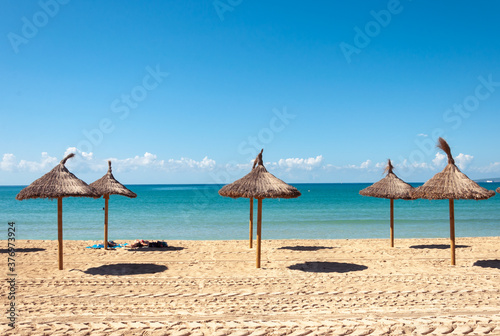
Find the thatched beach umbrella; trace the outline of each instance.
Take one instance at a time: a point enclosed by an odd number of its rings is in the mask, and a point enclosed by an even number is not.
[[[131,198],[137,197],[137,194],[131,191],[115,179],[112,173],[111,162],[112,161],[108,161],[108,172],[101,178],[90,184],[98,193],[104,197],[105,201],[105,207],[104,230],[104,248],[108,250],[108,208],[109,196],[114,194],[119,195],[125,196]]]
[[[390,199],[390,241],[391,247],[394,247],[394,199],[404,199],[406,200],[411,199],[411,192],[413,187],[396,176],[393,172],[393,166],[390,159],[388,160],[388,164],[385,170],[387,174],[384,178],[359,192],[361,195],[366,196]]]
[[[258,202],[257,229],[256,267],[260,269],[261,249],[261,236],[262,214],[262,200],[265,198],[295,198],[300,196],[301,194],[296,188],[287,184],[267,171],[263,164],[261,151],[254,164],[254,167],[251,172],[242,178],[232,183],[225,186],[219,190],[219,195],[234,198],[244,197],[245,198],[256,198]]]
[[[72,153],[68,155],[55,167],[51,171],[35,181],[24,189],[22,189],[16,197],[17,200],[21,200],[33,198],[46,198],[58,200],[58,245],[59,253],[58,258],[59,266],[59,270],[63,270],[63,242],[62,219],[62,197],[88,197],[99,198],[100,196],[94,189],[78,178],[68,170],[65,166],[66,161],[75,155]]]
[[[497,191],[495,192],[500,193],[500,187],[495,190]]]
[[[455,265],[455,242],[454,199],[473,199],[478,200],[487,199],[493,196],[495,192],[481,187],[462,173],[456,165],[452,156],[450,147],[444,139],[439,138],[437,147],[441,149],[447,154],[448,160],[447,166],[439,173],[438,173],[423,185],[413,190],[412,195],[413,199],[421,198],[433,200],[434,199],[449,199],[450,229],[450,238],[451,260],[451,265]]]

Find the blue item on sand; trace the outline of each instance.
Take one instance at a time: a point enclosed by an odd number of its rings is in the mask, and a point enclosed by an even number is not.
[[[108,242],[108,248],[112,248],[111,249],[124,247],[128,245],[128,243],[121,244],[117,244],[113,242]],[[86,247],[87,248],[97,249],[104,248],[104,244],[94,244],[94,245]]]

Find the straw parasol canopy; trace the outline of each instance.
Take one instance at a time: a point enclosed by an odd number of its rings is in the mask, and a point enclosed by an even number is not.
[[[487,199],[493,196],[495,192],[482,187],[462,173],[456,165],[449,146],[443,138],[439,138],[437,147],[444,151],[448,158],[448,163],[442,172],[438,173],[423,185],[413,190],[412,195],[413,199],[421,198],[433,200],[440,199],[449,199],[450,217],[450,235],[451,257],[451,264],[455,266],[455,238],[454,215],[454,199],[471,199],[480,200]]]
[[[63,270],[63,244],[62,221],[62,197],[88,197],[99,198],[100,196],[95,189],[91,187],[71,173],[65,166],[66,161],[74,156],[73,152],[64,158],[60,163],[49,172],[25,188],[21,190],[16,197],[17,200],[21,200],[33,198],[45,198],[58,200],[58,236],[59,258],[59,269]]]
[[[409,184],[405,182],[395,175],[393,171],[394,167],[390,159],[389,158],[387,166],[384,172],[387,172],[387,174],[384,178],[370,186],[364,189],[359,192],[361,195],[366,196],[390,199],[403,199],[407,200],[411,199],[411,193],[414,188]]]
[[[233,198],[237,198],[241,197],[262,199],[267,198],[297,198],[302,194],[294,187],[287,184],[267,171],[264,165],[259,165],[248,174],[242,178],[230,184],[223,187],[219,192],[219,195]]]
[[[66,161],[75,155],[72,153],[63,158],[58,165],[54,167],[51,171],[35,181],[25,188],[21,190],[16,197],[17,200],[21,200],[37,198],[57,199],[61,197],[100,197],[93,188],[89,188],[88,184],[78,178],[68,170],[65,166]]]
[[[118,181],[115,178],[112,173],[111,161],[108,159],[108,171],[104,176],[89,185],[94,188],[100,195],[120,195],[132,198],[134,198],[138,195],[127,188]]]
[[[105,214],[104,237],[104,247],[107,251],[108,247],[108,204],[110,195],[121,195],[131,198],[135,198],[138,195],[127,188],[115,179],[112,173],[111,162],[112,161],[108,160],[108,170],[106,174],[101,178],[90,184],[98,193],[104,197],[105,201]]]
[[[497,191],[495,192],[500,193],[500,187],[495,190]]]
[[[265,198],[298,198],[301,194],[295,187],[291,186],[268,172],[263,163],[262,158],[262,150],[254,162],[254,167],[249,174],[234,182],[225,186],[219,190],[219,194],[226,197],[237,198],[241,197],[248,198],[252,201],[253,198],[257,198],[258,202],[257,237],[257,268],[260,268],[261,240],[262,206],[262,200]],[[251,211],[254,209],[251,205]]]
[[[393,171],[394,168],[390,159],[389,158],[388,164],[385,170],[387,174],[384,178],[359,192],[361,195],[366,196],[390,199],[390,237],[391,247],[394,247],[394,199],[404,199],[406,200],[411,199],[411,194],[413,187],[396,176]]]

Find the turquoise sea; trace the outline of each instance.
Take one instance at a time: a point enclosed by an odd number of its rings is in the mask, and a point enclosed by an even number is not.
[[[139,196],[134,199],[112,195],[109,204],[109,240],[157,239],[166,240],[227,240],[248,239],[249,199],[234,199],[218,196],[219,185],[127,185]],[[387,238],[389,234],[389,200],[361,196],[358,192],[371,184],[292,184],[301,191],[302,196],[296,199],[264,199],[263,204],[263,239],[316,239]],[[16,222],[16,239],[57,239],[57,201],[45,199],[17,201],[14,197],[24,186],[0,186],[0,198],[1,220],[5,223],[4,238],[0,232],[0,239],[7,239],[7,222]],[[433,238],[449,236],[448,200],[417,200],[411,201],[395,200],[395,238]],[[500,194],[482,201],[460,200],[455,201],[456,237],[500,236]],[[103,240],[104,199],[64,198],[63,204],[64,239],[79,240]],[[483,187],[494,191],[500,183],[483,183]],[[255,200],[255,224],[257,204]]]

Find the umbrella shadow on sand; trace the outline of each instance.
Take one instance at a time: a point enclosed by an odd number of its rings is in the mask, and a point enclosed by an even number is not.
[[[450,249],[450,245],[444,244],[430,244],[426,245],[418,245],[410,246],[410,248],[415,249]],[[456,245],[455,248],[468,248],[471,246],[463,245]]]
[[[497,260],[479,260],[474,263],[473,266],[477,266],[485,268],[493,268],[500,269],[500,260],[496,259]]]
[[[168,269],[165,265],[150,264],[128,263],[118,264],[104,265],[97,267],[87,269],[84,273],[94,275],[114,275],[119,276],[128,275],[147,274],[151,274],[163,272]]]
[[[317,246],[284,246],[277,249],[291,250],[294,251],[316,251],[324,249],[333,249],[333,247]]]
[[[297,264],[287,267],[292,270],[298,270],[306,272],[323,273],[343,273],[366,270],[369,267],[362,265],[349,263],[327,262],[304,262],[306,263]]]
[[[16,248],[15,251],[17,253],[37,252],[45,251],[47,249],[41,248]],[[0,249],[0,253],[6,253],[11,252],[7,249]]]

